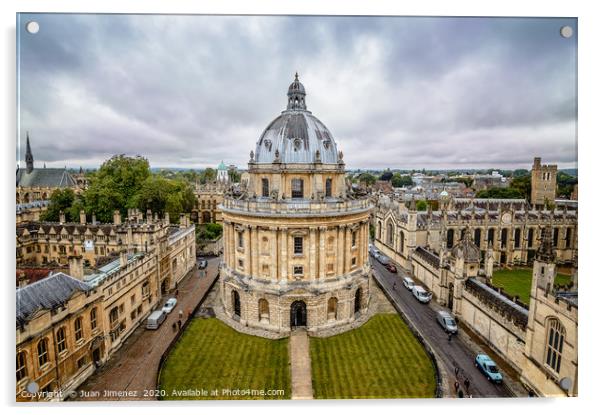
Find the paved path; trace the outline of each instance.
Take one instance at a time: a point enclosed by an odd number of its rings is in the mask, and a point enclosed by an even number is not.
[[[436,322],[436,311],[443,308],[433,302],[428,305],[419,303],[413,296],[411,292],[402,285],[402,278],[410,275],[398,266],[399,274],[391,273],[375,260],[371,259],[375,275],[383,288],[401,310],[406,318],[413,324],[435,352],[446,372],[447,378],[452,385],[451,391],[454,392],[453,385],[456,368],[458,368],[458,377],[461,388],[466,393],[463,383],[465,379],[469,380],[468,394],[477,397],[506,397],[514,395],[504,386],[488,382],[481,372],[474,365],[475,352],[462,340],[462,336],[455,337],[450,342],[447,335]],[[518,396],[526,396],[526,391],[523,392]]]
[[[292,399],[313,399],[313,393],[311,373],[311,360],[309,348],[309,338],[305,329],[297,329],[291,333],[289,347],[290,351],[291,367]]]
[[[154,392],[156,385],[156,379],[159,362],[162,355],[176,335],[171,326],[178,320],[178,310],[184,310],[184,320],[188,311],[192,311],[210,288],[217,277],[220,258],[213,258],[208,261],[208,266],[204,273],[196,268],[187,275],[178,286],[178,303],[157,331],[146,330],[143,324],[134,331],[118,351],[78,389],[79,395],[77,400],[153,400],[158,398]],[[173,297],[172,293],[165,297]]]

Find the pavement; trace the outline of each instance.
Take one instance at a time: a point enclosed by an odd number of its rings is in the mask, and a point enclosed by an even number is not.
[[[431,348],[439,361],[441,368],[447,372],[442,376],[449,384],[443,385],[444,389],[449,391],[447,395],[456,396],[455,382],[458,381],[458,390],[462,390],[464,396],[481,397],[500,397],[527,396],[526,390],[511,390],[507,384],[500,385],[489,382],[475,365],[474,360],[478,350],[473,349],[463,333],[449,340],[448,336],[436,321],[436,311],[445,309],[432,301],[428,304],[422,304],[416,300],[410,290],[406,289],[402,282],[402,278],[411,275],[398,266],[398,274],[391,273],[378,262],[371,258],[375,277],[390,297]],[[464,380],[468,380],[467,387]]]
[[[177,305],[158,330],[146,330],[144,322],[131,334],[119,350],[89,378],[78,389],[78,396],[71,400],[103,401],[108,400],[154,400],[158,398],[156,388],[157,371],[161,357],[176,336],[173,326],[179,320],[179,310],[183,311],[184,315],[182,323],[195,308],[209,290],[217,277],[220,257],[209,259],[207,268],[199,271],[196,266],[178,285]],[[176,296],[172,293],[167,295],[159,304],[162,306],[164,299]]]
[[[289,344],[291,368],[292,399],[313,399],[313,393],[311,371],[311,359],[309,349],[309,339],[306,330],[302,329],[295,329],[290,336]]]

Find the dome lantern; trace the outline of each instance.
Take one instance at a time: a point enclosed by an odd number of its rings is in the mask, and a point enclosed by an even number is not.
[[[287,110],[306,110],[305,97],[306,96],[305,89],[303,85],[298,78],[298,73],[295,73],[295,78],[293,82],[289,87],[287,95],[288,97],[288,101]]]

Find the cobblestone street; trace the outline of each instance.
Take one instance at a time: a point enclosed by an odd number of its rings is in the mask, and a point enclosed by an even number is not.
[[[78,397],[74,400],[152,400],[157,399],[155,392],[158,366],[162,355],[176,336],[172,326],[179,318],[178,314],[181,309],[184,313],[184,319],[187,318],[188,312],[193,310],[210,288],[217,277],[220,258],[213,258],[208,261],[205,276],[196,267],[179,283],[176,308],[170,313],[158,330],[146,330],[144,322],[140,325],[119,350],[78,389]],[[164,297],[171,297],[176,294],[172,293]]]

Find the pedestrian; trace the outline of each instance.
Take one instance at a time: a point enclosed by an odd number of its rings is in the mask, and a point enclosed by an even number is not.
[[[188,318],[190,318],[192,314],[192,312],[190,308],[188,308],[187,313]]]
[[[459,368],[457,365],[454,369],[455,375],[457,379],[459,372]]]
[[[183,315],[183,311],[181,308],[179,311],[179,318],[182,319]]]
[[[177,323],[178,327],[178,330],[180,330],[182,325],[181,319],[180,321],[179,319]]]
[[[467,394],[469,389],[470,383],[470,382],[468,378],[467,377],[464,381],[464,384]]]
[[[175,333],[176,330],[176,325],[175,321],[172,325],[172,328]]]
[[[396,282],[394,282],[393,287],[394,290],[396,290]]]
[[[458,381],[455,381],[454,384],[454,388],[456,393],[458,392],[459,388],[460,385],[459,385]]]
[[[448,342],[451,342],[452,338],[452,334],[450,333],[448,333]]]
[[[177,290],[176,288],[175,294],[176,298],[178,296],[179,292],[178,288]]]

